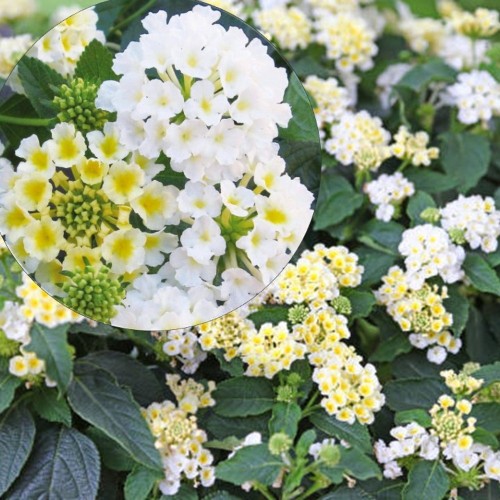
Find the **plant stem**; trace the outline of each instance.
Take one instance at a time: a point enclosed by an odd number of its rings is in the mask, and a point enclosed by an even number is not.
[[[128,17],[126,18],[122,21],[118,23],[113,27],[112,32],[115,32],[126,26],[132,21],[138,17],[145,12],[156,3],[157,0],[151,0],[145,4],[140,8]]]
[[[3,115],[0,115],[0,123],[6,123],[15,125],[36,126],[47,127],[53,123],[53,119],[34,118],[26,118]]]
[[[268,500],[275,500],[273,495],[269,492],[265,486],[257,482],[253,482],[252,485],[254,489],[258,491]]]

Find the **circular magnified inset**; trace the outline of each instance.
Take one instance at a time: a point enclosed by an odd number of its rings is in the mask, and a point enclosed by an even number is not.
[[[13,255],[42,288],[71,309],[88,318],[121,327],[143,330],[165,330],[186,327],[212,320],[240,306],[262,291],[281,271],[297,249],[311,221],[321,162],[319,137],[312,107],[296,75],[264,37],[234,16],[206,4],[189,0],[162,0],[146,12],[141,6],[133,13],[110,22],[110,1],[68,18],[44,36],[19,63],[3,91],[3,119],[0,130],[7,147],[0,188],[0,228]]]

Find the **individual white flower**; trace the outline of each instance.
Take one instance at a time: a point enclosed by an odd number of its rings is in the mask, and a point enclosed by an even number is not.
[[[142,86],[143,97],[135,109],[134,116],[144,119],[152,116],[160,120],[167,120],[175,116],[182,111],[184,104],[184,99],[181,92],[178,87],[169,81],[165,82],[158,80],[150,80]]]
[[[500,481],[500,453],[496,453],[492,454],[485,460],[484,465],[484,471],[486,476],[491,479],[498,481]]]
[[[28,255],[44,262],[49,262],[55,259],[61,250],[65,247],[64,230],[63,226],[60,220],[53,221],[48,215],[44,215],[40,220],[35,220],[28,225],[26,229],[26,233],[23,240],[25,249]]]
[[[155,233],[146,233],[146,242],[144,247],[145,253],[144,263],[148,266],[156,267],[164,263],[165,258],[164,254],[171,253],[178,245],[178,236],[160,231]]]
[[[201,264],[208,264],[213,256],[220,256],[224,254],[226,250],[226,243],[224,239],[221,235],[221,231],[219,225],[211,218],[207,216],[203,216],[196,219],[191,228],[186,229],[182,234],[180,240],[183,247],[187,251],[187,255]]]
[[[47,207],[52,196],[52,186],[44,173],[32,173],[30,174],[26,174],[17,179],[14,185],[13,192],[20,207],[21,206],[28,211],[43,211]]]
[[[111,266],[111,270],[115,273],[120,274],[131,273],[137,270],[144,264],[145,254],[146,235],[137,229],[129,229],[125,230],[119,230],[109,234],[104,239],[102,245],[102,256]]]
[[[206,141],[207,129],[206,125],[200,120],[186,120],[179,125],[175,124],[168,125],[167,132],[165,139],[165,152],[173,161],[180,162],[186,160],[193,155],[199,154],[205,146]]]
[[[434,347],[430,347],[427,351],[427,359],[431,362],[437,364],[442,364],[445,360],[447,356],[447,352],[445,348],[441,346],[432,346]]]
[[[383,476],[388,479],[395,479],[403,475],[403,471],[402,470],[396,461],[391,461],[387,463],[384,466]]]
[[[191,88],[190,99],[185,102],[184,109],[184,113],[188,119],[194,119],[199,118],[208,126],[215,125],[220,122],[221,118],[229,109],[229,102],[225,96],[219,93],[215,95],[215,86],[210,80],[202,80],[194,83]]]
[[[51,159],[57,167],[70,168],[80,162],[84,157],[86,146],[85,140],[82,134],[76,130],[73,124],[65,123],[59,123],[51,131],[52,140],[48,141],[47,146],[50,152]]]
[[[224,306],[225,312],[228,312],[241,304],[245,303],[262,290],[262,282],[258,279],[254,277],[244,270],[237,268],[225,270],[222,274],[222,283],[220,288],[222,297],[227,300]]]
[[[196,218],[205,215],[212,217],[216,217],[220,215],[222,204],[222,198],[219,192],[212,186],[201,183],[190,182],[185,185],[184,189],[180,192],[177,200],[179,209],[189,216]]]
[[[106,163],[110,164],[124,159],[129,153],[128,149],[121,144],[120,139],[120,131],[116,123],[107,122],[104,127],[103,132],[97,131],[92,131],[87,134],[87,139],[89,144],[89,148],[98,159]]]
[[[196,260],[188,255],[187,250],[183,248],[178,248],[170,254],[169,263],[175,271],[175,279],[182,285],[186,287],[191,287],[200,285],[203,281],[210,282],[214,277],[216,272],[215,265],[211,260],[208,264],[201,264]]]
[[[38,138],[35,134],[22,140],[16,152],[16,155],[21,158],[25,159],[25,162],[20,163],[18,166],[17,171],[24,174],[39,173],[44,175],[49,179],[55,172],[55,166],[52,160],[48,145],[46,142],[41,146]]]
[[[112,202],[119,204],[130,202],[142,194],[141,188],[144,183],[144,172],[137,164],[129,164],[123,161],[119,161],[112,164],[104,181],[102,189]],[[142,206],[139,202],[138,206]]]
[[[232,214],[239,217],[244,217],[248,215],[248,209],[254,205],[254,194],[251,190],[241,186],[237,186],[229,180],[225,180],[220,183],[222,201],[225,207],[227,207]]]
[[[208,155],[213,157],[222,165],[228,165],[235,162],[240,153],[240,146],[244,138],[241,130],[236,126],[232,120],[225,119],[220,121],[217,125],[213,126],[208,133],[205,145]]]

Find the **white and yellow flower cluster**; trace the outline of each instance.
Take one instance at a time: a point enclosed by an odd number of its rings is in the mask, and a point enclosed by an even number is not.
[[[164,495],[176,495],[181,485],[181,481],[190,481],[196,488],[200,485],[207,487],[211,486],[215,480],[214,468],[212,465],[213,457],[210,451],[202,446],[207,440],[206,432],[198,428],[195,414],[198,408],[212,406],[216,403],[210,398],[210,392],[216,387],[212,382],[207,392],[202,385],[191,379],[182,381],[178,378],[172,376],[166,381],[178,400],[177,405],[167,400],[161,403],[153,403],[146,408],[142,409],[142,413],[148,424],[155,439],[155,445],[161,455],[166,477],[159,484],[159,488]]]
[[[430,139],[426,132],[422,131],[412,134],[406,126],[400,126],[397,133],[393,136],[394,142],[391,146],[392,155],[399,159],[406,161],[414,166],[429,166],[432,160],[439,158],[439,149],[436,147],[427,147]]]
[[[289,265],[269,289],[266,296],[257,300],[245,310],[239,310],[215,321],[197,327],[202,350],[222,349],[227,360],[239,357],[247,364],[246,375],[272,378],[281,371],[289,369],[295,360],[307,359],[313,367],[313,379],[317,384],[322,396],[321,404],[327,412],[342,421],[352,423],[356,420],[365,424],[373,422],[374,412],[379,411],[385,400],[373,365],[362,365],[362,359],[352,346],[348,346],[345,342],[350,336],[346,317],[335,310],[341,289],[360,285],[363,268],[357,262],[357,257],[342,246],[329,248],[319,244],[312,250],[305,251],[295,265]],[[292,306],[288,311],[288,321],[281,321],[276,324],[264,323],[257,329],[248,315],[270,304]]]
[[[8,37],[0,37],[0,78],[7,79],[17,63],[33,43],[32,35],[18,35],[20,36]]]

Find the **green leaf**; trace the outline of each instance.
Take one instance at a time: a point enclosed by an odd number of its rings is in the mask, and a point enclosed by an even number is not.
[[[188,484],[184,483],[180,487],[178,491],[173,495],[161,495],[160,500],[174,499],[177,500],[198,500],[198,495],[197,491],[192,484]],[[222,500],[226,500],[224,497],[223,496]],[[229,500],[233,500],[231,499],[226,499]]]
[[[365,480],[371,478],[376,478],[381,479],[382,477],[378,464],[357,448],[352,448],[348,449],[342,449],[340,462],[337,467],[345,470],[349,475],[361,480]]]
[[[110,80],[117,80],[118,78],[112,69],[113,61],[113,55],[110,50],[105,47],[102,43],[97,40],[94,40],[88,44],[78,62],[75,71],[75,78],[81,78],[86,81],[89,81],[100,84],[105,81]]]
[[[249,315],[248,319],[253,322],[256,328],[258,329],[265,323],[270,323],[276,325],[284,320],[286,322],[288,318],[288,307],[280,306],[266,306],[266,307]]]
[[[494,450],[498,449],[499,442],[495,434],[480,427],[477,427],[475,431],[471,434],[475,443],[480,443],[489,446]]]
[[[485,137],[468,133],[461,133],[447,132],[441,135],[440,157],[445,171],[450,177],[456,180],[459,191],[465,193],[475,186],[478,182],[487,172],[491,156],[489,140]]]
[[[396,425],[409,424],[407,423],[415,422],[422,426],[422,427],[427,428],[431,426],[432,421],[431,417],[427,411],[420,409],[415,409],[413,410],[406,410],[397,412],[395,416],[395,421]]]
[[[314,217],[314,230],[324,230],[339,223],[355,212],[363,203],[363,196],[355,191],[349,182],[340,175],[329,172],[323,174],[321,181],[320,190]]]
[[[466,257],[463,266],[466,275],[470,280],[473,286],[478,290],[482,292],[495,294],[495,295],[500,296],[500,279],[494,270],[480,254],[472,254],[468,253]]]
[[[363,281],[363,285],[371,286],[379,282],[382,276],[386,274],[388,269],[396,262],[396,256],[385,253],[363,246],[354,248],[354,252],[358,255],[360,264],[364,266]]]
[[[49,328],[35,322],[30,330],[31,341],[25,348],[26,351],[36,353],[39,358],[45,360],[46,370],[49,377],[57,383],[58,389],[62,392],[66,390],[70,381],[72,373],[73,363],[70,350],[67,341],[67,332],[70,324],[60,325],[54,328]]]
[[[413,348],[408,339],[408,335],[400,332],[391,336],[386,339],[382,340],[370,357],[370,362],[388,362],[392,361],[397,357],[402,354],[410,352]]]
[[[130,389],[135,400],[142,406],[147,406],[153,402],[160,401],[165,399],[165,392],[157,379],[152,372],[144,365],[135,359],[124,353],[113,351],[100,351],[89,354],[80,360],[105,370],[114,376],[119,385],[127,387]]]
[[[315,442],[317,438],[317,434],[314,429],[309,429],[302,434],[299,438],[295,447],[295,450],[298,457],[304,457],[308,454],[310,446]]]
[[[248,446],[238,450],[232,458],[218,464],[216,468],[216,477],[221,480],[237,485],[241,485],[247,481],[257,481],[266,486],[272,485],[278,476],[284,464],[280,458],[271,454],[266,443],[261,445]]]
[[[32,400],[33,404],[33,408],[41,417],[50,422],[61,423],[68,427],[71,427],[72,420],[71,411],[65,399],[60,395],[58,393],[56,389],[52,389],[45,387],[41,387],[34,390]]]
[[[489,330],[488,325],[480,311],[476,308],[471,306],[468,320],[465,332],[465,345],[466,351],[472,361],[476,361],[483,364],[492,363],[497,361],[500,347],[499,343]]]
[[[335,490],[324,495],[320,497],[320,500],[375,500],[376,498],[366,491],[361,488],[356,486],[352,488],[346,486],[342,486]]]
[[[485,387],[491,384],[496,382],[500,382],[500,361],[495,362],[495,363],[483,366],[478,370],[473,373],[472,376],[479,379],[483,379],[484,382],[482,387]]]
[[[29,498],[34,498],[50,500],[73,499],[91,500],[96,498],[99,484],[100,470],[99,454],[93,442],[78,431],[61,426],[49,428],[41,432],[37,437],[33,452],[23,470],[22,475],[9,493],[9,500],[23,500]]]
[[[295,403],[276,402],[272,409],[272,416],[269,422],[270,435],[281,432],[285,433],[292,438],[295,438],[298,429],[298,425],[301,418],[301,408]]]
[[[447,312],[451,313],[453,317],[453,323],[450,328],[456,337],[460,336],[464,329],[467,323],[469,315],[469,301],[460,292],[458,285],[452,285],[448,287],[448,298],[443,300],[443,304]]]
[[[467,488],[462,488],[458,490],[459,494],[459,498],[462,500],[498,500],[500,497],[500,483],[497,481],[490,481],[483,486],[479,491],[475,490],[470,490]]]
[[[392,410],[396,411],[409,410],[419,408],[428,409],[435,403],[439,396],[449,392],[446,386],[442,380],[433,378],[408,378],[389,381],[385,384],[384,391],[386,398],[386,403]]]
[[[454,82],[457,72],[456,70],[447,65],[441,59],[434,59],[425,63],[416,65],[411,69],[401,78],[397,84],[397,87],[403,87],[408,88],[416,92],[419,92],[432,82],[437,81],[442,81],[450,83]]]
[[[423,460],[416,463],[409,473],[408,481],[402,492],[402,496],[403,500],[421,500],[425,498],[427,500],[441,500],[447,494],[450,484],[448,475],[439,461],[427,461]]]
[[[125,500],[146,500],[150,497],[150,493],[156,483],[164,477],[161,473],[137,465],[127,476],[124,487],[124,492]]]
[[[374,295],[371,291],[366,291],[358,289],[346,289],[342,291],[342,294],[348,298],[351,303],[352,311],[349,317],[350,320],[367,317],[371,312],[373,308],[376,303],[376,299]]]
[[[222,417],[216,414],[212,408],[199,413],[198,416],[199,426],[204,429],[210,434],[210,438],[214,438],[218,440],[223,440],[229,437],[234,436],[240,439],[244,439],[246,435],[252,432],[259,432],[265,440],[269,436],[268,423],[271,416],[270,411],[258,416],[236,417],[232,418]]]
[[[233,358],[231,361],[227,361],[224,356],[224,351],[221,349],[215,349],[210,352],[217,358],[217,359],[222,370],[223,370],[231,376],[234,377],[238,377],[243,376],[245,370],[244,367],[243,361],[238,357]]]
[[[413,224],[414,225],[423,224],[425,221],[419,215],[427,208],[435,208],[436,206],[434,200],[430,195],[423,191],[417,191],[410,199],[408,203],[407,209],[407,213]]]
[[[425,192],[430,194],[444,192],[442,191],[447,191],[456,187],[458,182],[454,177],[420,167],[420,168],[414,167],[416,168],[408,168],[405,172],[405,177],[415,185],[415,189],[421,192]]]
[[[104,466],[109,469],[115,471],[131,471],[136,466],[136,462],[131,457],[129,453],[115,441],[102,431],[94,427],[89,427],[86,431],[86,435],[91,438],[96,445],[98,449]]]
[[[103,370],[91,369],[83,363],[79,362],[74,378],[68,389],[68,399],[72,408],[80,417],[101,430],[123,447],[136,461],[146,467],[161,471],[163,468],[159,453],[154,445],[154,440],[145,420],[142,416],[138,405],[133,399],[129,391],[119,386],[111,376]]]
[[[259,415],[271,409],[274,402],[274,392],[273,387],[270,381],[264,378],[242,377],[238,377],[220,382],[213,394],[216,404],[214,411],[219,415],[225,417],[243,417],[251,415]]]
[[[9,361],[5,358],[0,357],[0,414],[6,409],[8,408],[14,398],[15,392],[18,386],[22,385],[22,379],[18,377],[11,375],[8,369]]]
[[[18,64],[18,74],[28,98],[40,117],[45,118],[51,118],[57,115],[56,109],[52,102],[56,94],[53,87],[58,88],[65,83],[65,79],[58,73],[40,60],[26,56],[25,55]]]
[[[394,360],[392,367],[392,371],[394,376],[399,379],[424,378],[430,378],[441,379],[440,374],[441,371],[447,369],[453,369],[458,372],[457,366],[452,363],[447,358],[442,365],[437,365],[433,363],[429,363],[424,352],[420,351],[414,351],[412,352],[401,356]]]
[[[32,417],[29,411],[23,406],[17,406],[8,411],[0,420],[0,496],[4,494],[19,475],[32,449],[35,437],[35,425]]]
[[[401,240],[402,234],[405,229],[403,226],[393,221],[384,222],[374,219],[372,219],[361,227],[361,235],[358,240],[373,249],[387,253],[391,255],[399,256],[398,247]]]
[[[500,433],[500,420],[498,417],[500,414],[500,403],[492,402],[488,403],[477,403],[473,406],[470,416],[477,418],[477,426],[495,434]]]
[[[364,426],[357,422],[352,425],[338,420],[333,416],[328,415],[324,410],[318,410],[312,414],[309,418],[312,424],[320,430],[331,436],[347,441],[351,446],[356,447],[365,452],[370,453],[372,448],[370,435],[366,426]]]

